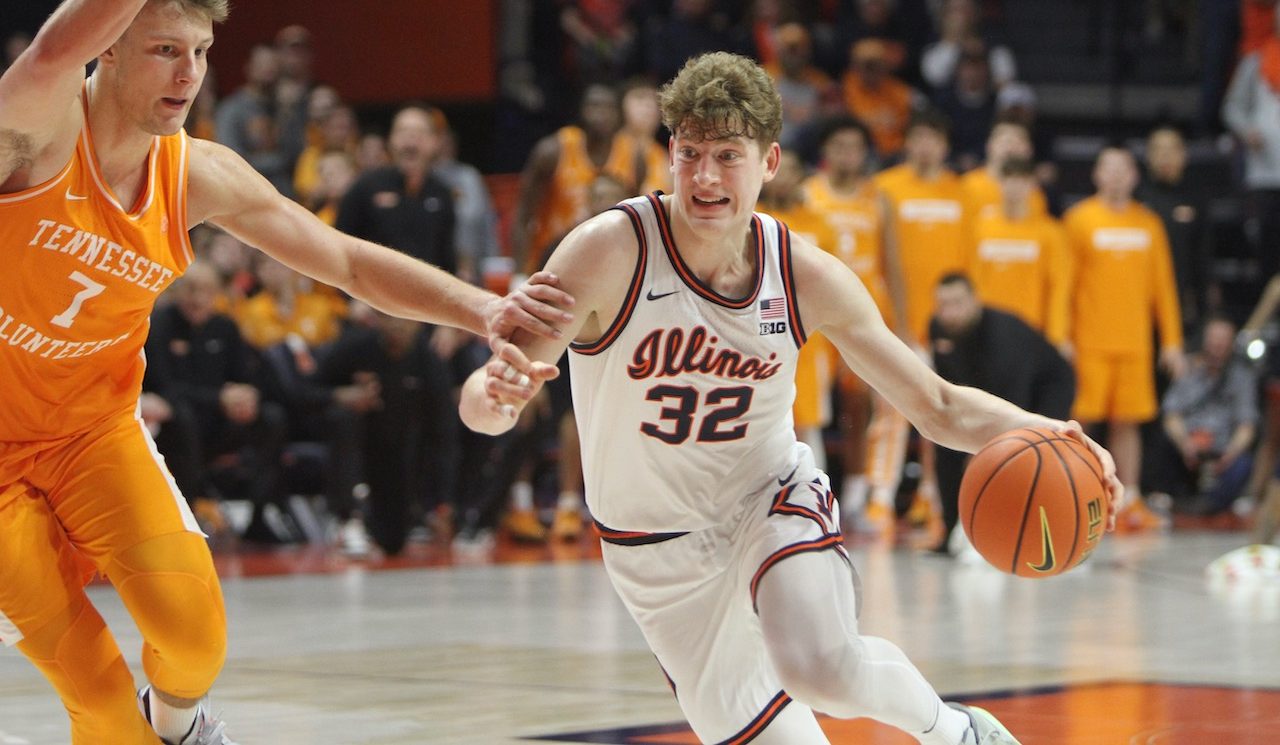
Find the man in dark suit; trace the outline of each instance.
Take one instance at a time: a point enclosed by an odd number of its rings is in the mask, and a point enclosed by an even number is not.
[[[975,387],[1006,399],[1032,412],[1064,419],[1069,416],[1075,395],[1075,377],[1071,366],[1042,335],[1016,316],[982,305],[967,275],[957,272],[944,275],[939,281],[935,295],[935,312],[928,329],[935,369],[941,377],[953,383]],[[960,483],[968,455],[939,446],[936,467],[946,531],[942,540],[932,551],[949,555],[948,541],[958,521],[958,499]]]

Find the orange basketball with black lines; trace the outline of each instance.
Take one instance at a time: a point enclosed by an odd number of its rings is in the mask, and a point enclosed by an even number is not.
[[[1098,545],[1106,526],[1106,491],[1100,462],[1082,442],[1047,428],[1023,428],[1004,433],[986,444],[972,459],[964,472],[959,495],[960,522],[974,547],[993,567],[1021,577],[1040,578],[1058,575],[1082,563]]]

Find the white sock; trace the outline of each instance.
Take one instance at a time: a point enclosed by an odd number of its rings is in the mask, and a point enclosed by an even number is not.
[[[557,506],[558,510],[569,512],[580,512],[582,505],[582,497],[580,493],[575,491],[562,491],[558,499]]]
[[[194,725],[199,708],[199,703],[187,708],[176,708],[164,702],[153,689],[148,691],[147,697],[151,724],[158,735],[163,739],[170,742],[179,743],[190,733]]]
[[[952,708],[939,700],[939,708],[937,720],[932,728],[927,732],[916,735],[923,745],[966,745],[970,742],[965,739],[971,723],[967,714]]]
[[[853,515],[861,512],[866,503],[869,486],[867,478],[863,473],[851,476],[847,476],[844,480],[843,487],[840,497],[841,510],[844,514]]]
[[[531,484],[525,481],[518,481],[513,484],[510,491],[511,505],[512,509],[529,511],[533,509],[533,490]]]

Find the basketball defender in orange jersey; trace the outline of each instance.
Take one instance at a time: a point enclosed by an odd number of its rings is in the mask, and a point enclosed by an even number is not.
[[[207,544],[137,413],[144,364],[142,349],[154,301],[193,261],[187,227],[208,221],[293,267],[394,314],[487,334],[518,376],[538,381],[554,374],[544,365],[532,365],[503,339],[517,327],[549,334],[569,316],[539,301],[568,298],[554,288],[522,290],[503,300],[398,253],[343,235],[280,195],[240,157],[220,145],[187,137],[181,128],[206,72],[213,25],[227,14],[226,0],[67,0],[52,14],[29,48],[0,79],[0,249],[5,253],[0,288],[0,640],[24,653],[58,691],[70,716],[72,745],[227,745],[223,724],[210,715],[205,698],[225,657],[225,612]],[[82,588],[96,570],[111,579],[144,638],[143,665],[151,684],[135,700],[133,678],[110,634]],[[84,65],[97,58],[97,69],[86,81]]]

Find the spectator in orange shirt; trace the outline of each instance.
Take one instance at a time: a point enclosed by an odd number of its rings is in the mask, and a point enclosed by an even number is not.
[[[235,310],[235,318],[245,341],[259,351],[283,341],[289,336],[296,335],[312,348],[335,340],[340,332],[342,319],[345,315],[345,302],[335,293],[315,291],[313,282],[273,258],[263,255],[258,260],[256,273],[261,285],[261,290],[241,303]]]
[[[836,37],[840,50],[847,50],[851,44],[867,39],[874,39],[882,42],[885,46],[890,72],[909,81],[912,85],[924,82],[920,78],[921,53],[934,31],[928,0],[838,0],[836,12]]]
[[[316,168],[318,181],[312,196],[316,215],[326,224],[332,226],[336,224],[338,210],[342,200],[356,180],[357,174],[354,158],[348,152],[334,151],[323,154],[317,161]]]
[[[354,157],[358,143],[358,123],[354,112],[349,106],[337,105],[325,117],[320,128],[318,141],[307,146],[300,155],[294,171],[294,188],[297,200],[313,209],[317,209],[324,198],[316,193],[320,184],[319,161],[323,155],[332,152],[345,153]]]
[[[1150,511],[1141,497],[1139,486],[1142,454],[1139,425],[1157,414],[1152,344],[1154,315],[1160,331],[1160,363],[1177,379],[1185,367],[1181,321],[1169,247],[1163,224],[1155,213],[1131,198],[1139,178],[1134,156],[1124,148],[1108,147],[1100,153],[1093,174],[1098,193],[1071,208],[1064,218],[1074,265],[1073,304],[1071,324],[1075,362],[1079,383],[1075,417],[1086,423],[1109,422],[1109,446],[1116,458],[1117,473],[1127,492],[1120,514],[1120,523],[1131,529],[1161,528],[1165,521]]]
[[[658,137],[661,127],[657,88],[647,80],[639,79],[628,84],[624,89],[621,100],[622,128],[615,137],[614,151],[622,150],[620,157],[628,159],[631,165],[628,173],[633,177],[632,183],[622,182],[627,196],[661,190],[668,193],[671,189],[671,177],[669,156],[665,144],[659,144]]]
[[[1239,58],[1243,58],[1260,50],[1274,33],[1277,0],[1240,0],[1240,37],[1238,49]]]
[[[588,217],[588,187],[598,173],[609,172],[627,184],[631,180],[614,173],[616,134],[620,125],[620,109],[617,94],[607,85],[590,85],[583,94],[580,111],[581,126],[573,125],[563,127],[539,141],[530,154],[521,175],[520,191],[510,237],[513,256],[519,269],[529,273],[543,262],[543,256],[553,242]]]
[[[1033,163],[1027,158],[1013,157],[1004,160],[1000,182],[1002,201],[998,208],[986,210],[974,220],[974,255],[971,261],[970,274],[983,304],[1015,314],[1059,348],[1067,340],[1070,279],[1070,260],[1063,231],[1057,220],[1044,213],[1036,213],[1032,205],[1031,196],[1036,188]]]
[[[1033,143],[1028,127],[1020,119],[1000,117],[994,124],[987,139],[985,151],[986,160],[983,166],[967,171],[961,178],[971,214],[978,216],[989,210],[998,210],[1002,205],[1001,172],[1006,161],[1012,158],[1019,158],[1034,162]],[[1048,214],[1048,205],[1043,189],[1035,182],[1029,196],[1031,213],[1036,214]]]
[[[850,65],[843,77],[842,85],[844,102],[849,113],[861,120],[870,128],[877,151],[882,158],[892,158],[902,149],[913,105],[913,91],[908,85],[890,73],[886,45],[878,39],[863,39],[850,47]]]

